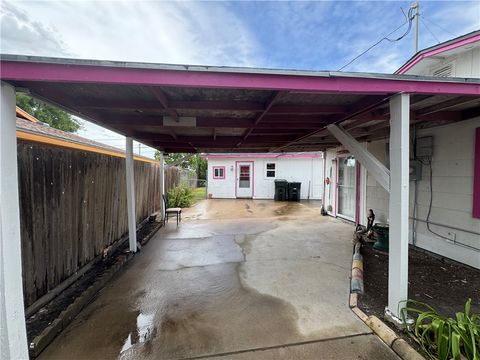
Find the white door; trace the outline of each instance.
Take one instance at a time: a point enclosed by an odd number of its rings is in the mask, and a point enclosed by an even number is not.
[[[356,160],[351,156],[347,157],[342,157],[338,158],[338,208],[337,215],[348,219],[354,221],[356,210]]]
[[[238,162],[236,166],[237,166],[236,172],[237,176],[236,181],[236,197],[241,198],[253,198],[253,174],[252,163],[242,162]]]

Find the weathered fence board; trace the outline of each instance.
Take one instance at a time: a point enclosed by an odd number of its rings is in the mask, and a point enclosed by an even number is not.
[[[18,141],[19,185],[21,216],[22,256],[23,267],[25,306],[29,305],[74,273],[102,252],[104,248],[120,238],[128,232],[127,218],[125,162],[123,158],[88,152],[56,147],[38,143]],[[160,176],[158,164],[134,161],[137,224],[160,207]]]

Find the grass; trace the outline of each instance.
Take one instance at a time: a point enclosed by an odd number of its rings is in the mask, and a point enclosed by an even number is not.
[[[206,198],[206,187],[200,187],[193,189],[193,196],[192,205]]]

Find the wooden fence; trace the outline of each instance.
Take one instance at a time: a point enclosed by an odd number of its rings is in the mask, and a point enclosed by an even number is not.
[[[165,191],[167,192],[177,186],[181,185],[194,188],[197,187],[197,176],[195,171],[188,170],[179,168],[175,166],[165,166]]]
[[[111,244],[128,232],[126,196],[125,158],[50,146],[43,144],[18,141],[19,184],[21,220],[22,253],[25,305],[29,305],[77,271],[101,253],[106,246]],[[136,211],[137,224],[160,208],[160,178],[159,165],[147,162],[135,161]]]

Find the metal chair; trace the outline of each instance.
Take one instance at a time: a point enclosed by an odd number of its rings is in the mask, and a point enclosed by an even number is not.
[[[164,225],[165,227],[165,223],[168,223],[169,216],[171,215],[175,215],[176,216],[177,224],[177,228],[180,221],[181,223],[181,217],[182,209],[178,207],[179,208],[168,208],[168,195],[162,195],[164,204],[165,212]]]

